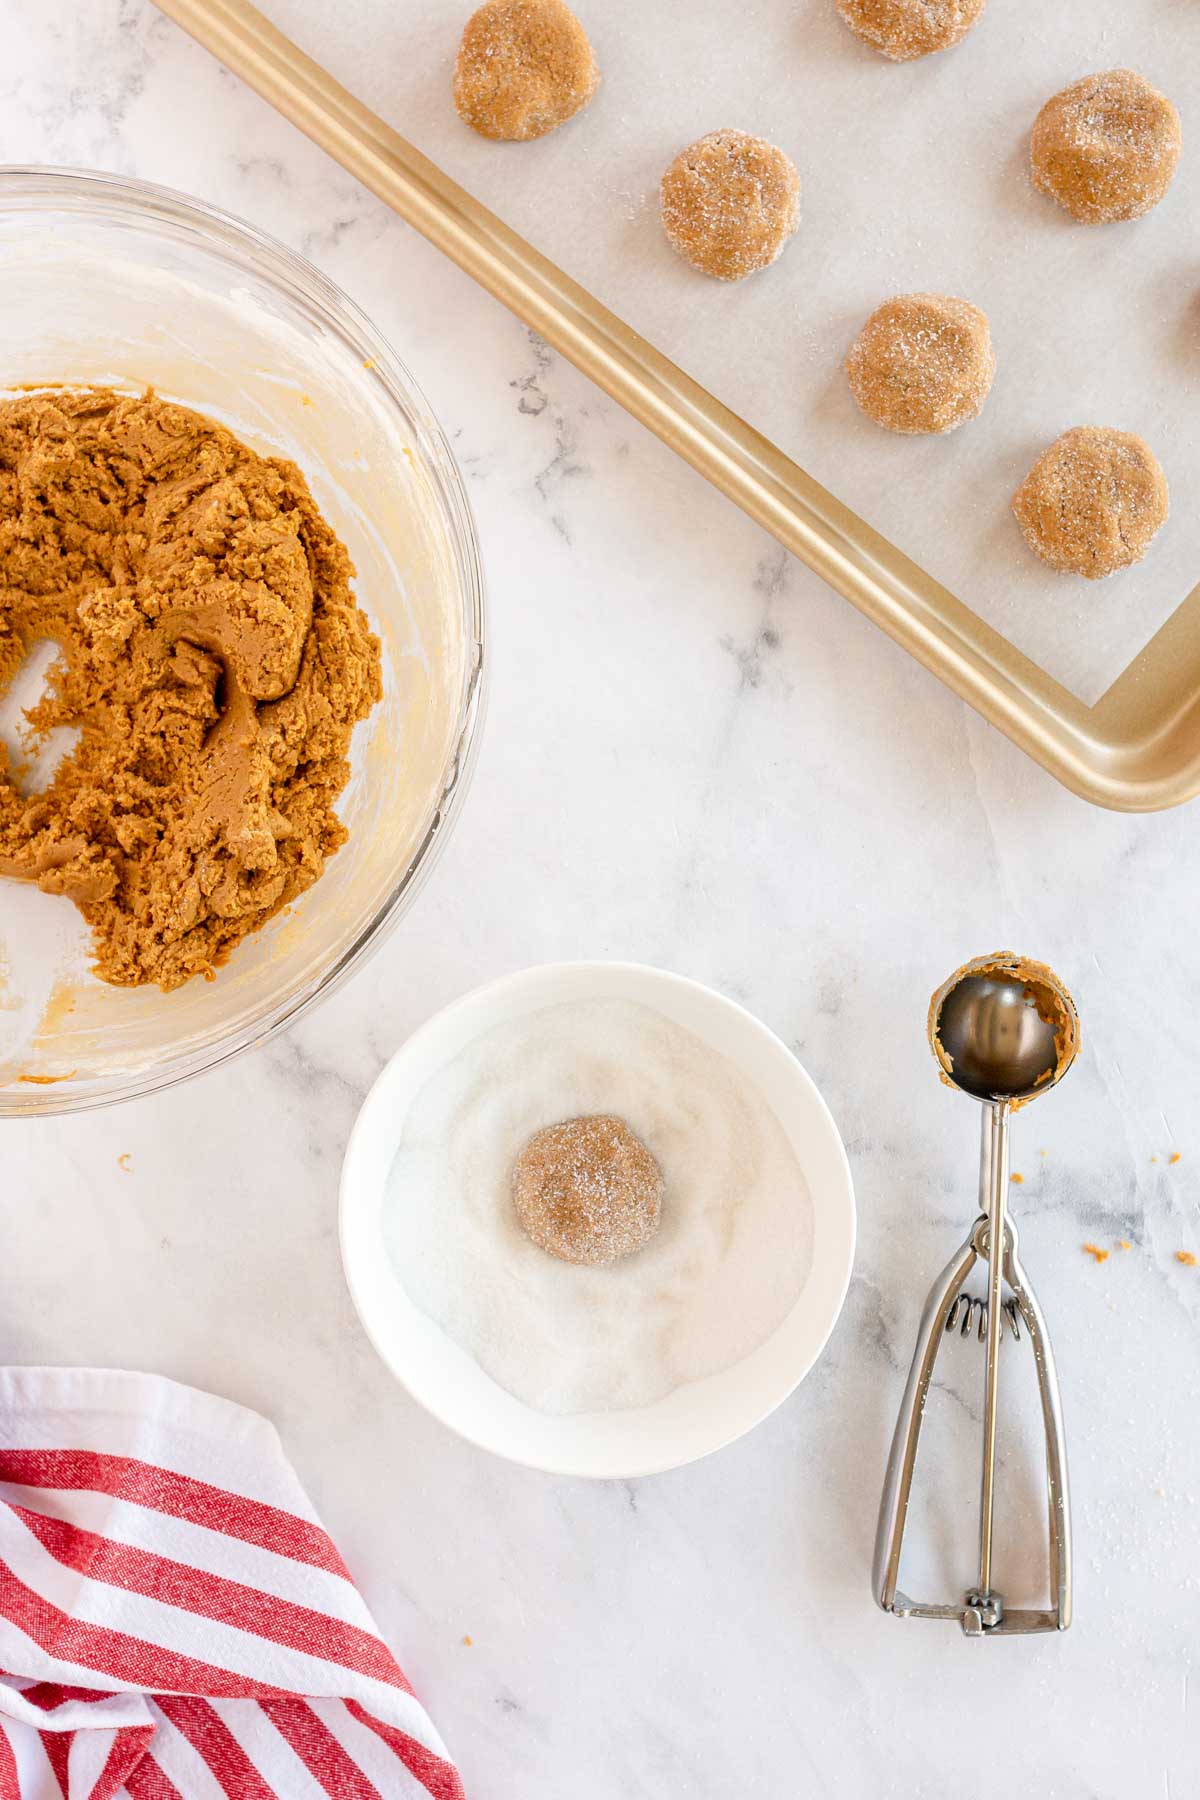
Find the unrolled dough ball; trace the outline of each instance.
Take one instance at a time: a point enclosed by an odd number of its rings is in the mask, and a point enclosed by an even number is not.
[[[986,0],[838,0],[838,8],[843,18],[857,36],[893,60],[908,61],[954,46],[967,35],[984,11]]]
[[[986,314],[965,300],[937,294],[919,293],[900,296],[884,303],[870,316],[851,348],[845,366],[851,389],[861,409],[875,422],[895,432],[910,434],[943,434],[980,414],[994,377],[995,361]]]
[[[1089,223],[1131,220],[1148,212],[1165,196],[1176,170],[1182,146],[1180,118],[1173,104],[1143,77],[1125,68],[1085,77],[1055,95],[1043,107],[1034,124],[1031,143],[1032,180],[1078,220]]]
[[[593,98],[601,77],[584,28],[563,0],[489,0],[470,17],[463,34],[454,75],[454,101],[460,117],[481,135],[495,139],[522,141],[540,138],[568,120]]]
[[[514,1201],[521,1224],[533,1242],[553,1256],[575,1264],[603,1265],[642,1249],[659,1227],[664,1181],[655,1159],[622,1119],[609,1114],[574,1118],[539,1131],[517,1156],[513,1174]]]
[[[798,225],[800,185],[797,170],[787,155],[767,141],[736,130],[722,129],[708,134],[679,153],[661,180],[661,214],[667,236],[680,255],[701,272],[728,281],[738,280],[773,263]]]
[[[1146,443],[1136,435],[1091,426],[1071,429],[1041,454],[1014,497],[1012,507],[1028,544],[1041,559],[1059,571],[1098,580],[1140,560],[1168,516],[1168,490],[1163,471]]]

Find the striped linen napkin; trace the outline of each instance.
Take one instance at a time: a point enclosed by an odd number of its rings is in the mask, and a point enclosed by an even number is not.
[[[271,1425],[240,1406],[153,1375],[98,1370],[0,1368],[0,1800],[230,1800],[376,1800],[463,1800],[461,1780],[297,1481]]]

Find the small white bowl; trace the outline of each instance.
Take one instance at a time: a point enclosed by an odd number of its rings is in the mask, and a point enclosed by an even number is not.
[[[347,1148],[341,1183],[340,1226],[343,1265],[358,1315],[382,1359],[415,1399],[444,1424],[483,1449],[533,1468],[575,1476],[629,1478],[681,1466],[737,1440],[783,1402],[816,1362],[840,1313],[853,1265],[856,1213],[849,1167],[839,1132],[816,1086],[783,1042],[742,1007],[695,982],[649,967],[611,963],[575,963],[529,968],[473,991],[432,1018],[405,1043],[382,1072],[363,1105]],[[631,1410],[543,1415],[507,1392],[410,1300],[393,1266],[384,1235],[385,1192],[409,1106],[430,1078],[483,1033],[545,1007],[597,998],[622,999],[651,1007],[728,1058],[775,1113],[807,1180],[813,1211],[813,1259],[803,1293],[768,1340],[734,1366],[678,1389],[652,1405]]]

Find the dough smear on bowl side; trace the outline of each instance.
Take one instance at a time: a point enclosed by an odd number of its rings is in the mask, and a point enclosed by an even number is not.
[[[31,647],[49,639],[59,650],[44,695],[27,715],[34,743],[59,726],[77,728],[78,738],[41,793],[23,793],[6,753],[0,752],[0,873],[73,900],[93,930],[96,974],[111,984],[175,989],[197,974],[210,978],[240,942],[312,885],[348,835],[333,807],[348,779],[350,733],[381,696],[381,650],[351,592],[352,565],[293,463],[260,457],[218,423],[148,392],[134,399],[105,389],[39,391],[0,403],[0,688],[7,687]]]

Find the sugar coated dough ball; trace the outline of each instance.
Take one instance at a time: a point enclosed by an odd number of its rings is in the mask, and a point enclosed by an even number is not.
[[[1055,95],[1043,107],[1034,124],[1031,143],[1032,180],[1079,221],[1093,223],[1130,220],[1146,214],[1165,196],[1174,175],[1182,148],[1181,120],[1173,104],[1141,76],[1125,68],[1085,77]]]
[[[664,1182],[656,1161],[622,1119],[607,1114],[572,1119],[539,1131],[525,1146],[514,1163],[513,1190],[516,1210],[522,1226],[534,1243],[550,1254],[570,1263],[600,1265],[609,1263],[641,1249],[658,1230]]]
[[[894,61],[908,61],[957,45],[976,23],[984,11],[986,0],[838,0],[838,8],[843,18],[857,36]]]
[[[738,280],[773,263],[798,225],[800,185],[797,169],[785,153],[764,140],[729,128],[705,135],[679,154],[663,176],[660,195],[662,219],[668,238],[680,255],[701,272],[728,281]]]
[[[565,122],[589,102],[599,86],[600,73],[582,25],[563,0],[489,0],[472,15],[464,31],[455,68],[454,101],[461,119],[486,138],[520,141],[539,138]]]
[[[884,303],[870,316],[851,348],[845,366],[851,389],[862,411],[879,425],[903,434],[943,434],[979,415],[995,375],[995,359],[986,315],[967,301],[944,295],[918,293],[897,297]]]
[[[1013,509],[1028,545],[1040,558],[1056,570],[1098,580],[1140,560],[1168,516],[1168,490],[1163,471],[1146,443],[1138,436],[1098,427],[1079,427],[1064,434],[1040,456],[1014,497]]]

